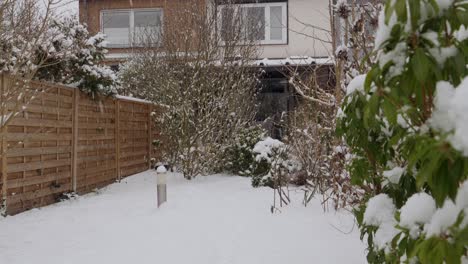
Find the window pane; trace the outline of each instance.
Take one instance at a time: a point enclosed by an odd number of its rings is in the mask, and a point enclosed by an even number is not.
[[[221,22],[222,20],[221,29],[221,39],[224,41],[230,40],[234,40],[235,32],[236,32],[234,22],[234,10],[235,9],[226,7],[221,9]]]
[[[134,11],[134,42],[138,44],[149,41],[152,43],[156,42],[160,39],[162,20],[162,12],[158,10],[154,10],[150,11]]]
[[[245,32],[247,40],[254,40],[256,41],[265,39],[265,7],[243,7],[241,11],[244,16],[244,23],[243,28],[245,28]]]
[[[102,14],[103,33],[106,35],[106,39],[109,47],[125,47],[129,45],[129,31],[130,23],[129,19],[130,15],[129,12],[122,12],[106,12]]]
[[[161,11],[135,11],[134,16],[135,22],[134,20],[135,27],[160,27],[161,25]]]
[[[283,32],[283,28],[284,24],[282,20],[282,7],[280,6],[272,6],[274,7],[270,7],[270,39],[273,40],[282,40],[283,38],[282,34]]]

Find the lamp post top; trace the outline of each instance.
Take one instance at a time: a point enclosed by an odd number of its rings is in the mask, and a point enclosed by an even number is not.
[[[166,173],[167,171],[165,167],[165,166],[160,165],[162,166],[157,167],[156,172],[159,173]]]

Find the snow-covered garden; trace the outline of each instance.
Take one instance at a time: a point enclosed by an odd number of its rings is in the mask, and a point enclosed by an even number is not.
[[[35,1],[0,1],[0,9],[6,18],[0,25],[0,73],[15,77],[8,89],[2,84],[0,108],[0,133],[2,141],[2,166],[0,214],[8,215],[8,199],[15,198],[15,188],[6,188],[9,182],[24,190],[35,184],[20,186],[29,176],[13,174],[5,168],[27,158],[11,158],[9,143],[25,144],[23,139],[11,140],[8,134],[16,116],[26,111],[38,92],[27,85],[31,80],[49,81],[73,86],[89,94],[98,104],[104,97],[134,96],[148,101],[158,109],[141,118],[158,129],[159,140],[144,139],[144,169],[164,165],[177,173],[168,174],[168,202],[158,209],[156,205],[156,177],[153,171],[143,172],[90,194],[78,196],[76,186],[59,194],[72,199],[51,206],[0,219],[0,263],[166,263],[412,263],[468,264],[468,37],[468,2],[464,0],[348,0],[330,1],[329,43],[332,81],[325,85],[319,84],[315,59],[304,76],[291,69],[282,74],[298,105],[261,121],[257,98],[261,98],[264,69],[251,70],[259,50],[256,41],[246,35],[242,12],[233,12],[232,20],[224,20],[219,37],[216,33],[218,20],[215,9],[192,2],[178,7],[172,23],[166,23],[164,30],[149,31],[134,42],[141,48],[130,55],[117,74],[102,63],[107,53],[104,34],[93,35],[76,19],[55,19],[52,13],[31,15],[36,7]],[[268,118],[280,132],[275,140],[267,128]],[[78,153],[66,152],[65,158],[82,159]],[[46,154],[42,149],[36,152],[40,163]],[[78,140],[76,134],[66,138],[70,143]],[[39,182],[44,179],[40,166],[37,171]],[[60,188],[57,180],[45,188]],[[113,162],[115,156],[103,154]],[[77,112],[69,122],[76,122]]]
[[[158,209],[156,205],[156,177],[154,171],[148,171],[125,179],[97,192],[39,209],[35,209],[13,217],[0,218],[0,263],[16,264],[35,263],[45,264],[120,263],[163,263],[170,264],[191,263],[196,264],[219,263],[231,264],[286,263],[365,263],[365,246],[360,240],[353,216],[348,212],[323,212],[320,202],[316,199],[305,208],[301,203],[303,192],[298,189],[291,189],[292,204],[273,214],[269,211],[274,192],[269,188],[253,189],[248,178],[224,175],[212,175],[188,181],[179,174],[168,174],[168,202]]]

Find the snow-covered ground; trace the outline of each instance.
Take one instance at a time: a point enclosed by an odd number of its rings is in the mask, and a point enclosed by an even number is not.
[[[271,214],[272,190],[267,188],[253,189],[250,185],[250,179],[223,175],[200,177],[190,182],[175,174],[168,175],[168,202],[160,208],[156,208],[156,178],[150,171],[127,178],[121,183],[112,185],[98,192],[47,207],[0,219],[0,263],[17,264],[94,264],[144,263],[181,264],[228,264],[343,263],[365,263],[365,245],[360,241],[356,226],[350,234],[343,233],[353,228],[353,217],[344,213],[323,213],[319,201],[314,201],[307,207],[303,207],[300,202],[303,193],[292,191],[293,204],[281,209],[280,213]]]

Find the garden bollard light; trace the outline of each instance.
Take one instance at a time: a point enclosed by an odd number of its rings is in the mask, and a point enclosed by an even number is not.
[[[165,202],[167,201],[167,197],[166,178],[167,171],[165,167],[164,166],[160,166],[156,168],[157,180],[157,204],[158,208]]]

